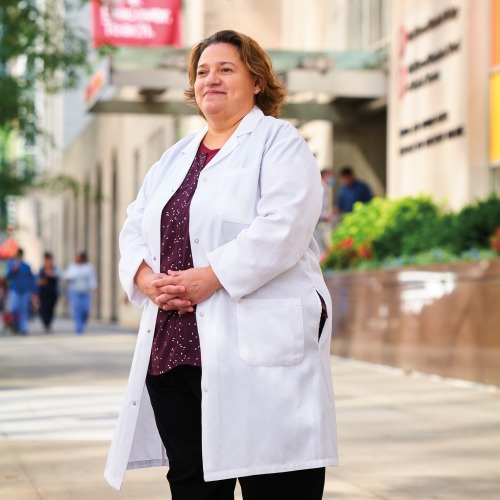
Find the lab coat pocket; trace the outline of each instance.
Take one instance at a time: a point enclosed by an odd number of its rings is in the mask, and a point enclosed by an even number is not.
[[[301,298],[289,298],[287,299],[241,299],[237,304],[237,321],[239,348],[239,354],[243,361],[249,365],[268,366],[291,365],[300,363],[304,353],[304,331]]]

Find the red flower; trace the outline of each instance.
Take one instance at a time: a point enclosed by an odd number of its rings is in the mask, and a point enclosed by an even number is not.
[[[351,237],[349,237],[342,241],[339,245],[339,247],[343,249],[347,249],[353,246],[355,242],[354,243],[354,239]]]
[[[370,259],[372,256],[371,250],[368,244],[364,243],[361,243],[358,250],[358,254],[361,258],[366,259]]]
[[[500,227],[497,227],[494,232],[490,240],[491,247],[494,252],[500,253]]]

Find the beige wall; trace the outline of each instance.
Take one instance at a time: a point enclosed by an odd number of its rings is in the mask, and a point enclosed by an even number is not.
[[[390,66],[391,70],[389,98],[388,147],[388,194],[395,197],[405,195],[430,194],[437,202],[444,202],[456,210],[478,197],[485,197],[489,191],[487,159],[487,128],[488,24],[488,5],[486,1],[458,0],[407,0],[403,2],[392,2],[392,41]],[[407,74],[408,83],[436,74],[438,79],[415,90],[400,94],[404,69],[408,69],[413,62],[425,60],[429,55],[450,46],[458,43],[460,48],[440,60]],[[401,52],[401,27],[409,32],[435,18],[450,8],[459,9],[456,18],[445,21],[405,44],[405,50]],[[402,137],[399,132],[443,113],[447,118],[428,127],[423,127]],[[463,135],[450,138],[449,132],[462,127]],[[436,136],[443,137],[439,143],[427,145],[427,140]],[[400,150],[418,145],[422,146],[404,154]]]
[[[483,196],[490,190],[487,163],[487,31],[487,0],[406,0],[391,2],[392,41],[388,128],[384,111],[361,117],[345,125],[316,122],[301,124],[304,135],[311,137],[311,145],[322,168],[330,166],[337,170],[346,163],[352,165],[360,178],[368,182],[376,195],[384,195],[387,181],[389,195],[397,196],[427,192],[440,201],[445,197],[455,209],[477,196]],[[198,117],[177,119],[150,115],[98,115],[66,150],[61,149],[61,107],[57,100],[48,101],[46,112],[48,124],[56,134],[56,146],[42,156],[43,167],[66,173],[91,186],[91,192],[101,191],[101,197],[87,200],[81,194],[77,199],[70,192],[62,196],[43,197],[41,210],[43,248],[54,250],[58,264],[66,266],[76,249],[87,247],[90,259],[98,267],[101,286],[95,310],[103,320],[117,319],[122,324],[137,325],[140,311],[126,303],[116,272],[118,232],[124,220],[126,206],[134,198],[146,172],[176,138],[199,129],[202,122]],[[184,39],[187,47],[219,29],[236,29],[255,37],[265,48],[291,50],[346,50],[348,37],[348,0],[313,0],[309,2],[298,0],[185,0],[184,5]],[[442,77],[439,83],[401,99],[398,95],[398,69],[401,64],[424,56],[441,45],[459,39],[462,49],[439,65]],[[449,112],[448,120],[434,128],[443,131],[464,123],[465,136],[401,158],[400,148],[413,140],[401,139],[398,132],[402,127],[425,119],[441,110]],[[425,35],[408,45],[406,55],[401,59],[398,52],[399,29],[402,24],[410,28],[451,6],[460,8],[460,20],[450,22],[432,35]],[[423,140],[429,133],[420,131],[413,136]]]
[[[469,21],[468,28],[468,55],[469,59],[468,70],[468,97],[467,101],[469,140],[468,158],[469,162],[469,200],[485,197],[492,189],[489,165],[488,145],[489,129],[488,75],[489,69],[489,37],[490,21],[488,13],[487,1],[481,0],[482,8],[478,8],[476,3],[469,1],[467,15]]]
[[[75,196],[71,191],[59,196],[45,197],[43,205],[42,219],[44,228],[43,247],[54,251],[57,263],[63,267],[69,264],[76,250],[85,249],[89,252],[89,260],[96,266],[99,276],[100,288],[94,302],[94,314],[105,320],[118,320],[123,324],[136,324],[140,311],[127,303],[118,280],[117,266],[119,254],[118,247],[118,235],[126,215],[126,207],[135,197],[145,174],[154,161],[158,160],[164,150],[175,141],[174,119],[169,117],[147,116],[100,116],[94,121],[63,155],[55,170],[76,178],[81,186],[88,183],[90,187],[87,202],[84,192]]]
[[[266,49],[276,49],[304,51],[309,50],[346,50],[347,30],[347,0],[208,0],[198,2],[188,1],[184,2],[185,24],[185,39],[188,46],[193,45],[202,37],[223,29],[231,29],[242,32],[254,38]],[[204,21],[200,23],[200,13]]]

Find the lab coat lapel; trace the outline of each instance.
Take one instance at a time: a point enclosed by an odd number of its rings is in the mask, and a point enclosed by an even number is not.
[[[206,132],[206,127],[193,137],[193,138],[180,153],[180,155],[172,169],[170,174],[161,179],[148,208],[148,212],[150,215],[149,235],[151,248],[156,252],[160,252],[161,238],[161,215],[165,205],[182,183],[188,172],[192,164],[200,143]],[[159,267],[159,258],[157,261]],[[158,268],[154,271],[158,272]]]
[[[207,170],[212,168],[222,161],[238,146],[241,136],[252,132],[255,128],[257,124],[264,115],[260,109],[255,106],[242,120],[235,131],[213,159],[204,169]]]
[[[161,232],[158,230],[161,226],[161,213],[165,205],[181,184],[187,174],[197,152],[201,141],[206,134],[208,127],[206,126],[196,134],[190,142],[186,145],[172,170],[172,173],[161,180],[150,205],[151,209],[147,211],[151,214],[149,229],[149,234],[151,247],[155,252],[159,253],[161,244]],[[240,137],[253,131],[260,120],[264,115],[259,108],[255,107],[243,119],[236,130],[214,158],[204,169],[212,168],[221,162],[238,146]],[[159,267],[159,259],[155,261]],[[158,272],[159,268],[154,270]]]

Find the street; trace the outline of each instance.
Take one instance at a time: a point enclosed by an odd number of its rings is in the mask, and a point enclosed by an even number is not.
[[[134,332],[96,323],[91,324],[88,332],[82,336],[71,334],[71,325],[65,320],[58,320],[53,334],[44,335],[36,324],[31,325],[32,334],[26,337],[6,335],[0,337],[0,499],[5,500],[68,500],[135,499],[164,500],[170,498],[165,469],[159,468],[128,471],[120,494],[108,486],[103,479],[103,470],[115,420],[125,386],[135,342]],[[417,499],[500,499],[500,391],[495,388],[419,374],[406,374],[400,370],[339,358],[332,358],[337,409],[341,467],[328,470],[324,499],[387,499],[394,500]]]

